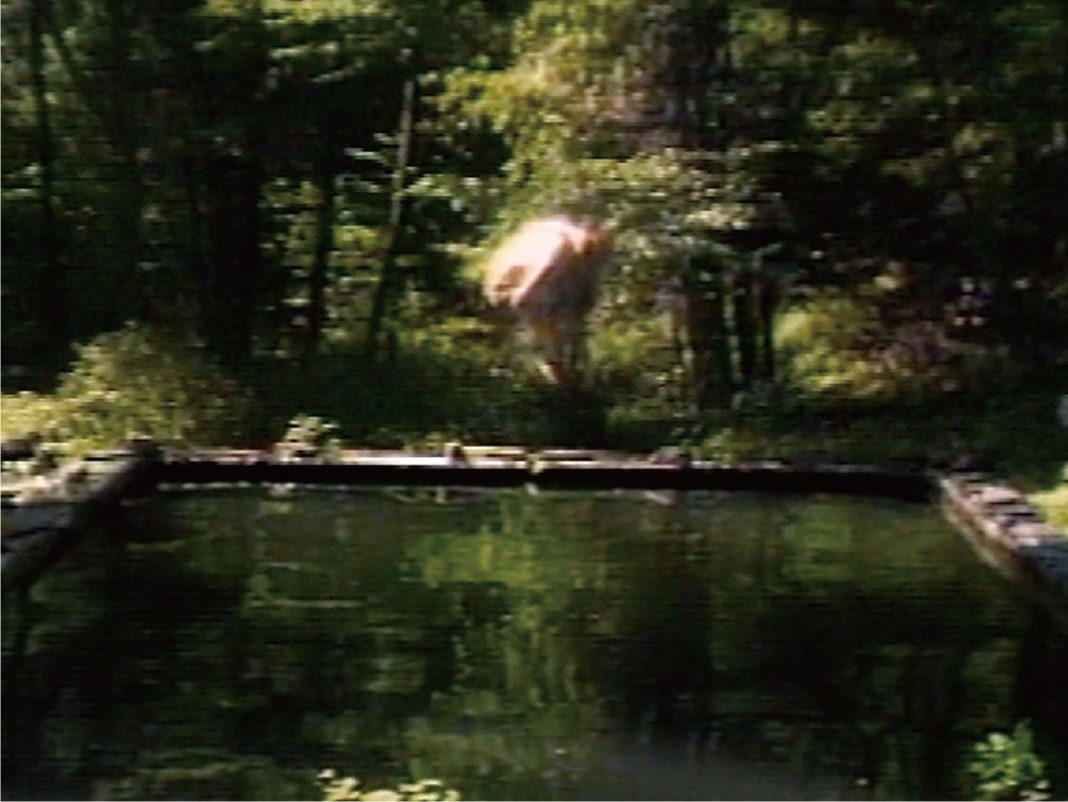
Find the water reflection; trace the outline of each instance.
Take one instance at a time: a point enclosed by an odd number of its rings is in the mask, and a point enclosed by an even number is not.
[[[976,558],[931,508],[874,501],[697,494],[651,499],[638,494],[439,493],[407,490],[389,493],[249,492],[166,497],[129,511],[123,522],[93,537],[23,603],[4,604],[4,796],[45,798],[310,798],[318,770],[332,765],[376,785],[433,775],[470,798],[936,798],[968,795],[962,771],[967,749],[980,735],[1031,717],[1058,789],[1068,735],[1066,635]]]

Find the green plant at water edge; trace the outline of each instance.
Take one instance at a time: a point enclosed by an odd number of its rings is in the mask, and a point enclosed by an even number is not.
[[[227,444],[239,438],[248,399],[208,358],[199,344],[184,336],[143,324],[129,324],[122,329],[98,336],[78,350],[78,357],[53,396],[24,393],[4,399],[4,437],[18,436],[35,432],[64,451],[73,452],[118,445],[135,436],[148,437],[164,443]]]
[[[359,780],[352,776],[340,777],[334,769],[326,769],[317,776],[325,802],[347,802],[353,800],[359,800],[367,802],[394,802],[402,800],[414,802],[454,802],[460,799],[458,792],[445,786],[441,781],[434,779],[427,779],[409,783],[400,783],[395,790],[387,788],[370,790],[361,790]]]
[[[1062,469],[1059,481],[1047,488],[1031,493],[1029,497],[1031,501],[1037,504],[1042,508],[1050,522],[1068,532],[1068,462],[1066,462]]]
[[[1045,765],[1035,752],[1030,722],[1022,721],[1017,724],[1011,734],[996,732],[989,734],[985,739],[974,744],[968,770],[973,781],[975,798],[983,800],[1045,800],[1051,798],[1049,782],[1045,775]]]
[[[309,448],[328,456],[337,456],[341,446],[339,439],[333,435],[339,428],[338,424],[317,416],[302,414],[292,418],[280,444],[284,446],[301,447]]]

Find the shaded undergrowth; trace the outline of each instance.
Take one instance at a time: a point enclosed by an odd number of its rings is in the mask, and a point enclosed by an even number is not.
[[[798,382],[739,397],[733,409],[696,414],[676,402],[642,393],[640,381],[620,380],[618,374],[590,389],[569,392],[544,385],[531,366],[516,360],[475,321],[455,320],[424,328],[372,364],[357,346],[332,345],[309,368],[284,358],[262,358],[229,375],[213,366],[197,346],[142,327],[130,327],[90,342],[53,393],[5,394],[2,408],[5,439],[36,432],[60,451],[75,452],[116,445],[137,434],[174,445],[265,446],[282,439],[295,416],[310,416],[330,423],[343,445],[388,448],[434,448],[450,440],[486,444],[591,446],[640,453],[672,445],[694,449],[707,457],[730,461],[764,459],[855,462],[962,468],[988,471],[1021,487],[1061,525],[1068,525],[1068,432],[1055,418],[1059,390],[1043,376],[989,376],[962,389],[886,392],[874,397],[852,392],[847,384],[820,393]]]

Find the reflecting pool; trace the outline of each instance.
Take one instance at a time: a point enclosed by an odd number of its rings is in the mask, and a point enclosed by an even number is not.
[[[703,493],[591,493],[404,489],[348,491],[253,489],[157,495],[90,536],[23,600],[4,598],[3,791],[5,798],[208,799],[315,799],[317,772],[330,767],[376,788],[432,776],[471,799],[961,798],[971,796],[966,768],[976,741],[1029,719],[1055,789],[1063,791],[1068,736],[1068,636],[1044,608],[979,560],[933,507],[867,499]]]

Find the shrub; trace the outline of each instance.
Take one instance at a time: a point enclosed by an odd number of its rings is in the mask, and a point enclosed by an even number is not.
[[[862,366],[858,358],[861,344],[875,325],[873,310],[853,299],[843,296],[832,296],[808,302],[790,309],[781,317],[776,330],[776,344],[786,358],[797,380],[808,389],[823,390],[862,379]]]
[[[933,319],[891,323],[884,320],[877,299],[862,291],[855,295],[833,294],[798,304],[783,314],[776,329],[776,344],[791,377],[800,389],[815,396],[834,396],[881,401],[918,399],[980,386],[992,375],[1005,382],[1012,372],[1002,352],[955,339],[944,323]]]
[[[332,768],[319,773],[318,781],[322,792],[322,798],[327,802],[455,802],[461,798],[454,789],[448,788],[438,780],[428,779],[408,784],[401,784],[395,789],[384,788],[373,790],[362,790],[358,779],[351,777],[340,777]]]
[[[1045,800],[1050,798],[1050,786],[1045,774],[1045,765],[1035,752],[1030,724],[1025,721],[1017,724],[1011,734],[996,732],[974,745],[968,770],[975,784],[975,798],[983,800]]]
[[[326,457],[335,458],[339,455],[341,443],[334,435],[339,428],[337,423],[316,416],[301,414],[292,418],[286,431],[278,445],[283,447],[311,449]]]
[[[247,401],[237,387],[210,361],[199,344],[186,337],[141,324],[129,324],[119,331],[103,334],[78,349],[78,357],[53,397],[26,393],[4,399],[3,424],[5,438],[36,432],[63,451],[76,452],[121,444],[133,436],[146,436],[163,443],[216,444],[239,439]]]

